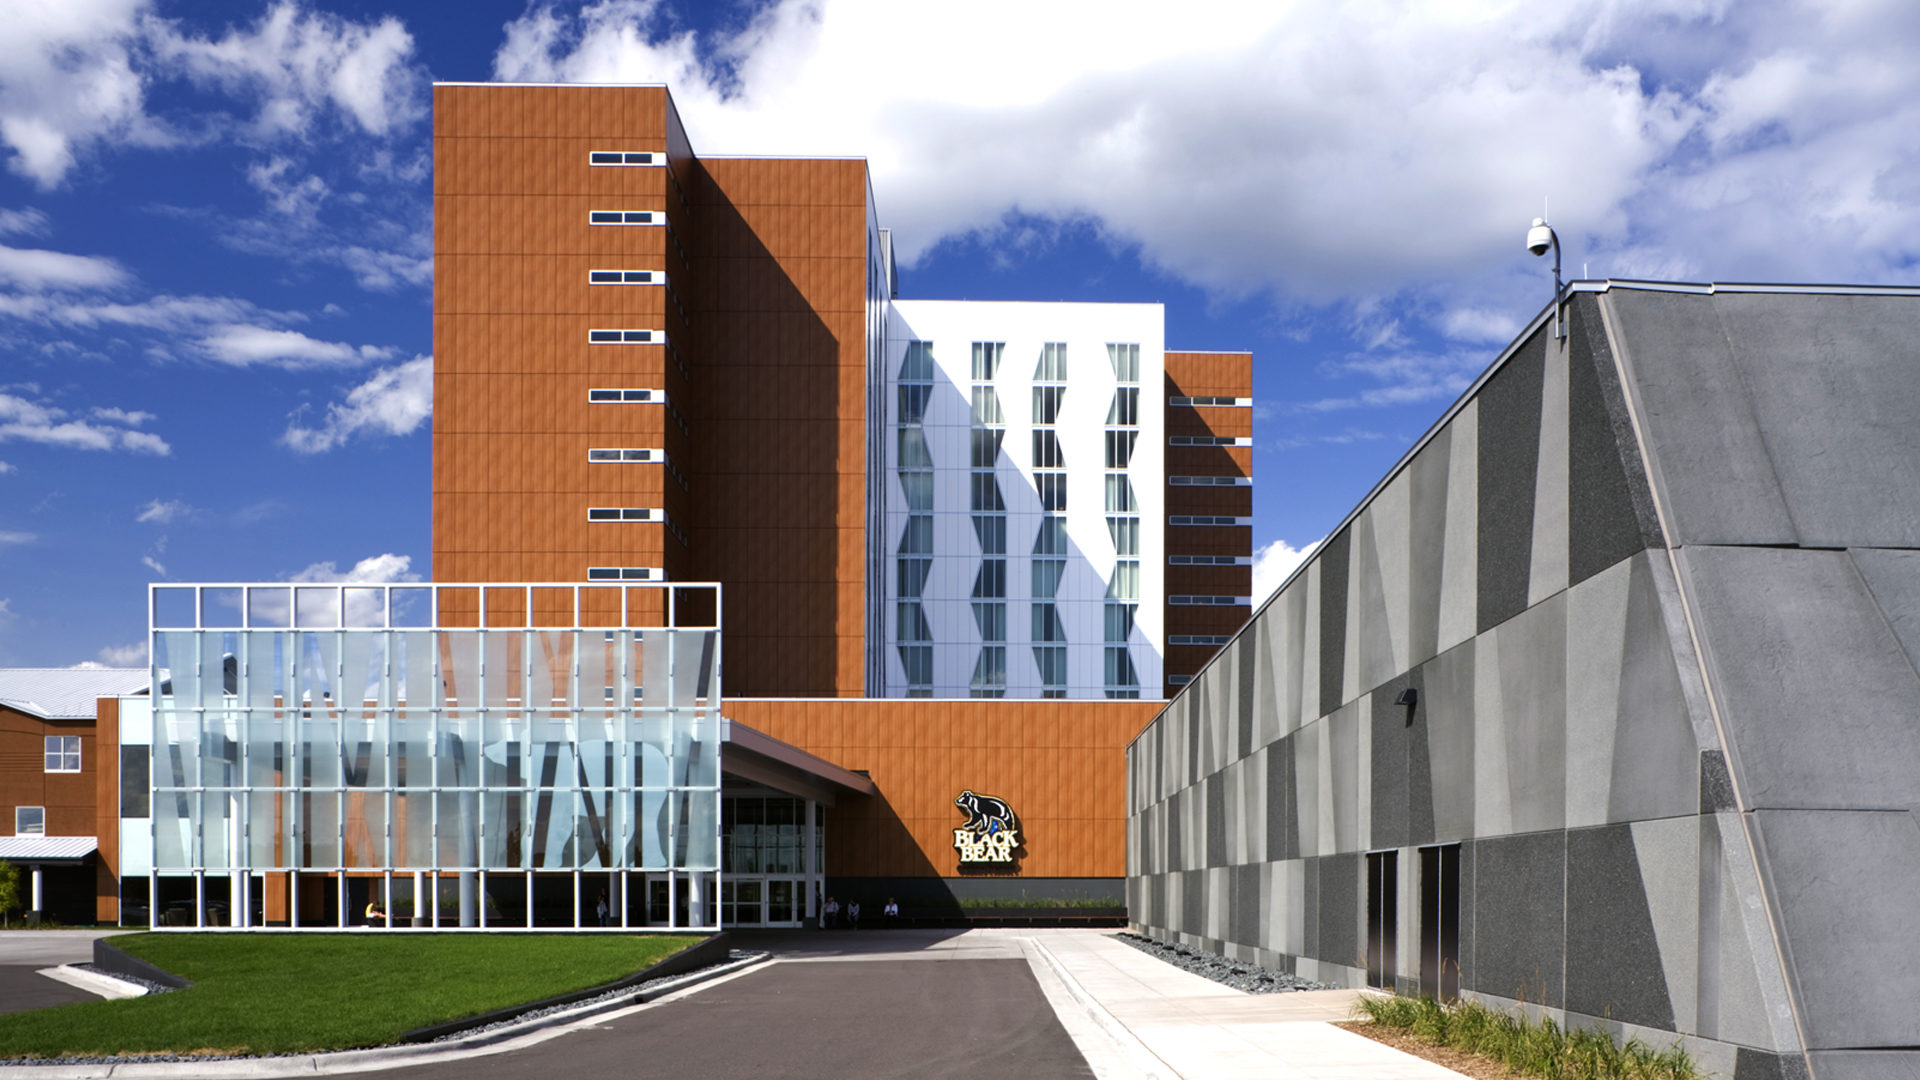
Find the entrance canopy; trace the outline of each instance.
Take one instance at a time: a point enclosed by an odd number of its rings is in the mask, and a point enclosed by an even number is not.
[[[0,860],[22,863],[77,863],[94,853],[97,847],[96,837],[88,836],[28,836],[0,837]]]
[[[877,789],[868,776],[847,769],[739,723],[723,718],[721,724],[721,770],[724,776],[760,784],[783,792],[831,806],[839,795],[873,795]]]

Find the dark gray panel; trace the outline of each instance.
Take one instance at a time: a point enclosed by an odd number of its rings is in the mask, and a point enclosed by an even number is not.
[[[1510,357],[1504,366],[1485,384],[1478,395],[1477,630],[1482,633],[1528,607],[1533,525],[1539,449],[1546,332],[1544,327]]]
[[[1912,1048],[1920,1045],[1920,946],[1920,828],[1908,811],[1762,811],[1754,814],[1766,874],[1780,920],[1801,1007],[1801,1030],[1808,1049]]]
[[[1920,698],[1920,679],[1846,553],[1752,548],[1695,548],[1686,550],[1683,564],[1695,588],[1702,635],[1722,701],[1730,761],[1751,809],[1791,807],[1869,808],[1920,805],[1920,739],[1915,738],[1910,704]]]
[[[1191,803],[1190,789],[1182,789],[1169,796],[1166,801],[1167,810],[1166,815],[1167,828],[1166,833],[1167,862],[1166,867],[1170,870],[1176,870],[1184,866],[1184,825]]]
[[[1257,647],[1261,626],[1257,624],[1244,629],[1237,641],[1237,660],[1236,664],[1237,682],[1235,703],[1237,707],[1237,738],[1233,755],[1235,760],[1246,757],[1253,749],[1253,726],[1256,678],[1258,659],[1263,650]]]
[[[1658,543],[1658,527],[1637,444],[1594,296],[1580,295],[1569,306],[1569,585],[1575,585],[1638,551]]]
[[[1302,859],[1304,885],[1303,892],[1303,932],[1302,955],[1316,958],[1320,956],[1319,942],[1320,866],[1321,860],[1317,858]]]
[[[1468,840],[1461,843],[1460,871],[1459,956],[1461,968],[1459,986],[1465,988],[1476,986],[1475,973],[1477,969],[1475,923],[1475,885],[1477,878],[1475,870],[1475,841]]]
[[[1370,837],[1362,837],[1362,846],[1370,848],[1399,847],[1408,845],[1409,793],[1409,733],[1406,707],[1394,704],[1395,699],[1409,684],[1409,677],[1403,676],[1385,683],[1371,694],[1370,769]]]
[[[1427,734],[1427,788],[1432,812],[1432,838],[1437,841],[1461,840],[1473,834],[1475,806],[1475,639],[1471,639],[1440,655],[1421,668],[1422,692],[1418,721]]]
[[[1229,861],[1227,854],[1227,830],[1226,785],[1221,774],[1216,773],[1203,781],[1206,821],[1206,853],[1204,867],[1217,867],[1227,865]]]
[[[1260,921],[1259,888],[1261,874],[1265,872],[1265,867],[1257,864],[1234,866],[1231,871],[1232,892],[1228,915],[1229,930],[1228,937],[1231,941],[1256,947],[1260,945],[1259,925]]]
[[[1448,478],[1451,459],[1453,424],[1442,427],[1409,464],[1410,504],[1409,627],[1408,632],[1409,662],[1417,664],[1431,658],[1437,651],[1439,615],[1445,545]]]
[[[1796,1053],[1782,1055],[1747,1047],[1738,1047],[1733,1080],[1803,1080],[1808,1074],[1804,1055]],[[1824,1080],[1830,1076],[1858,1076],[1842,1071],[1830,1074],[1824,1067],[1820,1074]],[[1903,1078],[1908,1074],[1896,1073],[1891,1075]]]
[[[1562,1005],[1563,988],[1565,832],[1553,831],[1477,840],[1470,848],[1475,865],[1472,886],[1474,965],[1469,983],[1463,973],[1463,988],[1558,1007]]]
[[[1319,895],[1317,909],[1319,928],[1316,958],[1329,962],[1365,968],[1365,959],[1359,938],[1359,926],[1362,915],[1360,885],[1361,856],[1356,852],[1322,857],[1313,861],[1319,863]]]
[[[1317,556],[1320,572],[1320,608],[1319,643],[1320,675],[1320,715],[1331,713],[1343,704],[1343,693],[1349,558],[1350,554],[1350,529],[1343,529],[1322,544]]]
[[[1565,1007],[1574,1012],[1671,1031],[1676,1023],[1629,825],[1611,825],[1598,828],[1570,830],[1566,837],[1567,880],[1565,956]]]
[[[1265,771],[1267,820],[1265,833],[1267,861],[1276,862],[1296,857],[1289,849],[1297,849],[1297,840],[1293,840],[1292,799],[1293,738],[1290,734],[1267,747]]]
[[[1182,905],[1181,930],[1199,936],[1205,932],[1205,893],[1204,884],[1206,871],[1202,870],[1181,871]]]
[[[1710,814],[1737,809],[1731,781],[1724,753],[1720,749],[1700,751],[1699,760],[1699,813]]]
[[[1408,672],[1405,682],[1416,696],[1411,725],[1407,729],[1407,845],[1426,845],[1434,842],[1434,814],[1431,765],[1428,738],[1430,729],[1426,711],[1425,665]]]
[[[1913,298],[1825,295],[1719,294],[1713,300],[1751,397],[1753,414],[1802,545],[1920,548],[1920,403],[1920,303]]]
[[[1670,512],[1668,543],[1795,543],[1799,538],[1780,491],[1771,460],[1762,439],[1741,367],[1730,349],[1711,296],[1623,289],[1610,292],[1601,302],[1609,308],[1635,390],[1654,477],[1663,486]]]

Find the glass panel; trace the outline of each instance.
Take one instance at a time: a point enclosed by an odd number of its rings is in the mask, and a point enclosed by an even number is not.
[[[399,836],[395,845],[403,865],[412,868],[430,867],[433,863],[434,850],[433,845],[432,795],[422,792],[402,792],[397,797],[395,824]]]
[[[345,847],[344,858],[346,865],[356,867],[379,867],[388,865],[386,842],[388,812],[386,794],[381,791],[356,792],[346,795]]]
[[[607,812],[612,793],[604,788],[577,792],[573,817],[574,833],[572,840],[572,865],[584,869],[603,869],[611,863],[617,840],[609,832],[609,820]]]
[[[306,853],[302,866],[316,868],[326,868],[340,865],[340,819],[337,792],[313,792],[305,797],[302,815]]]
[[[386,590],[378,587],[347,587],[343,590],[345,595],[345,626],[352,627],[378,628],[386,626]]]
[[[193,588],[163,587],[153,590],[153,626],[167,628],[192,628],[196,626],[197,598]]]
[[[678,793],[682,809],[681,817],[684,827],[679,838],[684,868],[695,870],[714,870],[718,866],[717,834],[719,791],[688,791]]]
[[[153,866],[162,869],[177,869],[190,867],[189,854],[193,847],[188,836],[194,826],[191,808],[191,794],[184,792],[157,792],[152,804],[154,837]]]

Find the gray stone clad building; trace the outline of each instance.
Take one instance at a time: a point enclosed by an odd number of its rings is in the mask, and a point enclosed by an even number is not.
[[[1680,1037],[1705,1069],[1725,1077],[1920,1077],[1920,390],[1920,289],[1685,286],[1613,281],[1574,286],[1557,340],[1550,310],[1516,341],[1129,749],[1128,903],[1139,930],[1326,980],[1535,1005],[1568,1024],[1602,1023],[1661,1047]]]

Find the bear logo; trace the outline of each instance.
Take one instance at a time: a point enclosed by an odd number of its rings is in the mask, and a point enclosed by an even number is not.
[[[955,804],[968,816],[965,830],[984,837],[993,837],[1003,833],[1017,833],[1019,828],[1017,816],[1005,801],[996,797],[978,794],[967,789],[955,800]]]

